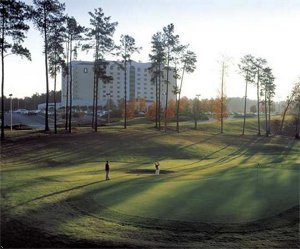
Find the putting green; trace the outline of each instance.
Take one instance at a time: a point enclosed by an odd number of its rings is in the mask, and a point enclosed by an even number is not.
[[[103,216],[103,209],[118,213],[118,217],[136,217],[171,220],[230,223],[251,221],[272,216],[298,204],[299,198],[299,171],[293,168],[271,167],[273,165],[267,165],[257,168],[257,164],[250,164],[241,166],[211,163],[207,161],[195,163],[188,160],[176,161],[169,160],[161,163],[169,174],[162,174],[158,176],[151,174],[151,167],[140,166],[137,174],[126,171],[112,171],[112,180],[100,182],[87,188],[82,200],[77,202],[77,208],[86,210],[86,201],[89,205],[88,212],[94,216]],[[116,168],[123,167],[117,164]]]

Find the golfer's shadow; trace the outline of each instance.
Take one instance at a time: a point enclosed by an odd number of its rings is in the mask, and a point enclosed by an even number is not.
[[[125,173],[132,174],[141,174],[150,175],[150,174],[154,175],[155,173],[155,169],[133,169],[128,171]],[[160,170],[160,174],[168,174],[175,173],[175,171],[167,170]]]

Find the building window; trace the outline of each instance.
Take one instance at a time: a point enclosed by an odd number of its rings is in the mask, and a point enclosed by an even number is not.
[[[88,73],[88,68],[84,68],[84,73]]]

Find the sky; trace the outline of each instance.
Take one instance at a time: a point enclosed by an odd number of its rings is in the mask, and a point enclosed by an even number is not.
[[[202,98],[216,97],[220,91],[221,81],[221,70],[220,61],[224,56],[229,58],[229,64],[225,79],[225,92],[228,97],[244,97],[245,82],[238,70],[238,64],[241,58],[247,54],[264,58],[268,61],[268,66],[272,68],[275,77],[276,91],[275,100],[284,100],[290,91],[293,84],[300,75],[300,0],[65,0],[66,5],[66,12],[70,16],[74,16],[80,25],[89,27],[89,17],[88,12],[100,7],[102,8],[106,16],[111,16],[111,20],[119,22],[114,35],[115,42],[119,41],[121,34],[127,34],[135,38],[137,45],[143,48],[139,54],[133,55],[132,59],[148,63],[151,50],[151,36],[171,23],[175,25],[175,33],[179,35],[182,44],[189,44],[189,49],[195,52],[197,56],[197,68],[194,73],[186,74],[183,81],[182,95],[192,98],[200,94]],[[5,57],[5,97],[12,93],[14,97],[23,97],[46,92],[43,46],[43,41],[39,32],[32,25],[24,44],[32,53],[32,62],[13,55]],[[92,60],[92,53],[79,53],[78,60]],[[248,97],[255,100],[255,87],[250,85]],[[53,80],[50,80],[50,90],[53,90]],[[22,0],[28,4],[32,4],[32,0]],[[59,80],[58,91],[61,87]]]

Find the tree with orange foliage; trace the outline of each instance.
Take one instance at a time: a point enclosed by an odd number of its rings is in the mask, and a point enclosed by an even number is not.
[[[186,97],[182,97],[180,100],[180,102],[179,111],[184,114],[186,114],[190,113],[190,102],[188,98]]]
[[[145,113],[145,117],[151,120],[154,120],[156,116],[156,102],[153,102],[153,104],[149,106],[147,112]]]
[[[217,97],[213,102],[213,111],[215,114],[216,119],[221,122],[222,117],[224,118],[228,117],[227,99],[227,98],[223,96],[223,105],[222,103],[222,99],[221,97]],[[222,108],[223,110],[223,115],[222,112]]]
[[[136,102],[135,100],[132,100],[128,102],[126,106],[126,115],[128,119],[132,119],[135,116]],[[125,119],[125,112],[123,112],[123,116]]]
[[[176,106],[175,101],[171,99],[172,100],[168,101],[168,106],[166,111],[166,115],[165,115],[167,120],[169,120],[175,117],[176,110]]]

